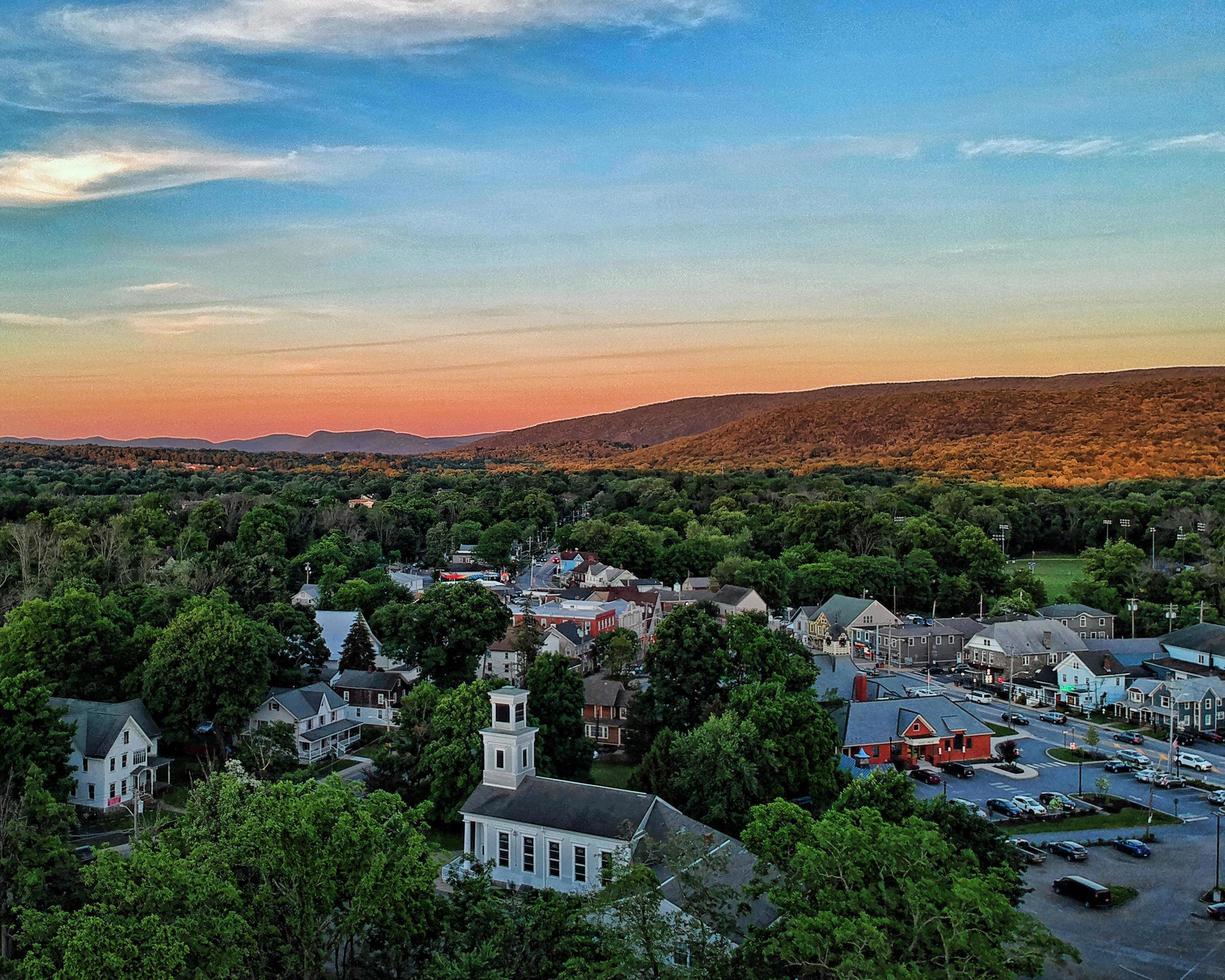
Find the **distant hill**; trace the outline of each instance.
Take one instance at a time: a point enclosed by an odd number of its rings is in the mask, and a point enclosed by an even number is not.
[[[618,467],[696,470],[784,467],[802,474],[831,466],[871,465],[1013,482],[1071,485],[1140,477],[1221,477],[1225,446],[1225,371],[1091,386],[1017,385],[1013,387],[893,392],[791,406],[759,414],[692,436],[621,454],[604,463]]]
[[[461,436],[427,437],[381,429],[348,432],[316,431],[309,435],[275,434],[252,438],[213,442],[201,439],[165,437],[125,440],[115,440],[98,436],[59,440],[36,438],[0,438],[0,442],[22,442],[41,445],[94,445],[120,447],[203,450],[216,449],[261,453],[284,452],[311,454],[344,453],[368,453],[413,456],[446,451],[471,441],[488,438],[487,434]]]

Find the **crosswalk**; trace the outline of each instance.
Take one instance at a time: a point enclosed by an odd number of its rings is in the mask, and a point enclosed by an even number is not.
[[[1034,768],[1042,769],[1051,768],[1065,767],[1069,764],[1060,761],[1053,760],[1049,761],[1034,763]]]

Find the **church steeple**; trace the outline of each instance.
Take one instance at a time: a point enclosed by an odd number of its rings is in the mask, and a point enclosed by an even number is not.
[[[534,745],[537,729],[528,726],[526,708],[529,691],[520,688],[504,687],[490,692],[491,712],[491,726],[481,731],[484,747],[484,762],[483,781],[485,785],[511,789],[517,788],[526,776],[535,776],[535,758]]]

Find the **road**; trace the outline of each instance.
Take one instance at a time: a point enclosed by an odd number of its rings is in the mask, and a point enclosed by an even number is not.
[[[541,590],[550,588],[552,584],[552,578],[557,566],[548,559],[552,556],[548,556],[543,560],[534,560],[515,578],[515,584],[520,591]]]

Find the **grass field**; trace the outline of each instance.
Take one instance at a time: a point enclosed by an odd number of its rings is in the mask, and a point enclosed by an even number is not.
[[[1041,833],[1058,831],[1072,834],[1078,831],[1097,829],[1136,829],[1145,827],[1148,816],[1148,809],[1127,805],[1115,813],[1106,812],[1066,817],[1057,821],[1047,821],[1039,820],[1006,825],[1009,834]],[[1152,822],[1154,826],[1179,823],[1174,817],[1154,810]]]
[[[592,763],[591,781],[598,785],[618,788],[628,788],[628,782],[635,768],[632,764],[599,760]]]
[[[1081,576],[1083,565],[1082,559],[1074,556],[1049,556],[1030,559],[1018,559],[1016,563],[1024,568],[1029,560],[1035,564],[1034,573],[1046,586],[1049,601],[1053,601],[1062,595],[1066,595],[1068,588],[1072,582]]]

